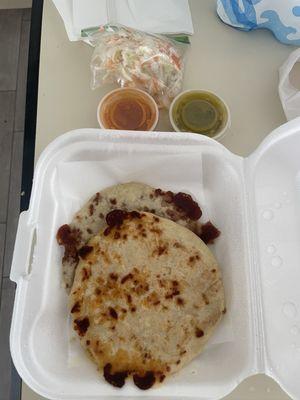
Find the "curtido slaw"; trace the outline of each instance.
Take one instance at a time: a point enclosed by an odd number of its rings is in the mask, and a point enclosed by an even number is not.
[[[91,62],[92,81],[90,86],[94,89],[108,83],[117,83],[122,87],[138,88],[147,91],[155,100],[160,108],[169,107],[171,102],[181,90],[182,86],[184,70],[184,49],[185,45],[181,42],[187,42],[183,36],[172,38],[164,36],[151,34],[130,28],[117,24],[107,24],[96,29],[86,30],[87,41],[95,47]]]

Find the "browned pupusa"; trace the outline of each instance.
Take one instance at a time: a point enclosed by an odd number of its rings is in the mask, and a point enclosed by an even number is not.
[[[142,211],[147,211],[172,220],[186,227],[196,233],[200,233],[200,227],[198,221],[202,214],[202,212],[198,204],[194,201],[190,195],[181,192],[177,193],[155,189],[150,186],[140,183],[131,182],[120,184],[107,188],[102,191],[95,194],[76,214],[70,224],[61,226],[58,231],[57,236],[58,243],[64,246],[65,250],[62,262],[63,270],[63,280],[68,292],[73,284],[74,272],[79,259],[78,254],[78,250],[94,235],[106,226],[105,218],[106,214],[112,210],[120,208],[129,211],[135,210]]]
[[[156,382],[162,382],[166,376],[176,372],[201,352],[219,321],[225,308],[223,286],[219,268],[215,259],[206,245],[191,231],[171,221],[146,212],[116,210],[107,215],[108,225],[79,251],[80,260],[76,270],[74,282],[70,296],[70,309],[73,321],[73,325],[83,347],[88,351],[108,382],[117,387],[123,386],[128,375],[132,375],[134,383],[141,389],[148,389]]]

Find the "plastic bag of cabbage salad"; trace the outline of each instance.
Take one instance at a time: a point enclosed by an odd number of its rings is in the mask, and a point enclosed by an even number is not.
[[[184,57],[186,46],[189,41],[187,36],[166,36],[147,33],[117,24],[107,24],[97,28],[88,29],[83,32],[86,41],[95,47],[90,66],[92,74],[91,85],[93,89],[108,83],[117,83],[122,87],[128,87],[141,89],[147,91],[155,100],[160,108],[164,107],[168,108],[171,102],[174,98],[181,90],[183,81],[184,67]]]

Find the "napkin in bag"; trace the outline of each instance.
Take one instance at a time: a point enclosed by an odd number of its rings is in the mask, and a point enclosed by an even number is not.
[[[193,25],[188,0],[107,0],[53,0],[54,3],[64,22],[69,39],[72,41],[80,40],[81,36],[81,30],[88,28],[106,24],[111,22],[121,24],[136,29],[153,33],[184,34],[194,34]]]

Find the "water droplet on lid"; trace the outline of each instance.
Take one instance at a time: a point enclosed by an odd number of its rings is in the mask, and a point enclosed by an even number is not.
[[[280,209],[282,205],[280,202],[276,202],[274,205],[274,206],[276,209]]]
[[[276,366],[275,364],[275,370],[278,372],[282,370],[282,367],[281,366],[277,364]]]
[[[285,196],[285,197],[289,194],[286,192],[287,191],[283,192],[283,196]]]
[[[251,386],[250,385],[249,390],[250,392],[254,392],[255,391],[255,387]]]
[[[274,214],[272,210],[266,210],[262,213],[262,217],[266,220],[272,220],[274,216]]]
[[[290,302],[285,302],[283,306],[282,311],[285,316],[292,319],[293,318],[295,318],[297,314],[297,309],[294,303]]]
[[[276,267],[280,267],[282,264],[282,258],[278,256],[273,256],[271,262],[272,266]]]
[[[266,390],[267,393],[270,393],[271,392],[271,388],[267,387]]]
[[[291,200],[287,198],[285,201],[285,204],[290,204],[291,202]]]
[[[274,254],[276,251],[276,247],[273,245],[269,245],[267,248],[267,253],[270,254]]]
[[[293,334],[294,335],[298,335],[300,331],[298,327],[297,326],[293,326],[290,331],[292,335]]]

